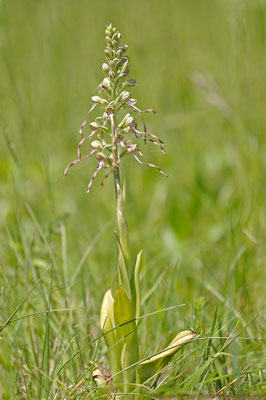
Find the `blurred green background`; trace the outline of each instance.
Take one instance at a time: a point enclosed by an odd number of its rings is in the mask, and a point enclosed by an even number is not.
[[[115,273],[114,200],[112,179],[106,180],[103,189],[96,180],[89,196],[84,193],[95,166],[93,161],[86,161],[70,170],[66,179],[62,176],[67,164],[76,158],[76,150],[79,139],[78,130],[90,105],[90,96],[98,94],[97,87],[102,78],[101,65],[104,60],[104,27],[111,22],[121,31],[123,42],[129,45],[130,77],[136,79],[138,86],[131,91],[140,108],[155,108],[159,115],[147,116],[147,127],[167,143],[168,158],[147,145],[145,149],[146,160],[161,166],[170,175],[167,179],[156,171],[127,159],[122,166],[127,185],[127,213],[133,256],[142,247],[145,251],[145,267],[142,273],[142,285],[145,296],[144,312],[186,302],[188,308],[148,322],[144,330],[147,347],[151,336],[154,343],[161,343],[180,328],[191,328],[204,332],[210,328],[213,314],[218,303],[224,319],[238,316],[241,329],[258,315],[257,319],[244,335],[260,338],[262,331],[261,312],[264,304],[266,217],[265,203],[266,187],[266,51],[266,0],[189,0],[117,1],[65,0],[0,0],[0,7],[0,229],[0,248],[1,324],[10,315],[53,258],[55,262],[54,275],[53,308],[68,307],[88,307],[71,316],[71,326],[77,324],[82,335],[94,332],[97,326],[100,303],[105,290],[112,285]],[[21,365],[42,365],[42,335],[45,329],[45,316],[36,318],[31,328],[40,349],[35,360],[29,348],[26,319],[8,326],[3,333],[0,361],[5,382],[0,392],[4,399],[16,394],[23,399],[23,390],[18,392]],[[232,373],[234,377],[247,366],[260,368],[261,348],[257,342],[245,344],[235,352],[241,354]],[[49,282],[48,278],[18,312],[22,315],[47,309]],[[50,342],[63,331],[68,333],[69,323],[60,315],[55,315]],[[94,246],[77,273],[77,266],[91,242]],[[194,380],[189,390],[194,390],[200,382]],[[73,373],[69,370],[66,374],[70,383]]]

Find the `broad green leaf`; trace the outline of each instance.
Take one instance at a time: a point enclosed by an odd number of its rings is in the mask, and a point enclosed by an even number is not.
[[[115,295],[114,304],[114,317],[116,328],[116,339],[118,343],[116,347],[119,351],[122,369],[126,369],[131,365],[136,363],[139,359],[138,354],[138,343],[136,329],[136,323],[134,319],[132,304],[128,297],[124,288],[120,286]],[[123,372],[124,390],[129,392],[131,389],[130,384],[136,384],[136,368],[130,368]]]
[[[143,361],[140,365],[140,372],[141,382],[144,382],[155,374],[159,372],[171,359],[174,354],[182,347],[187,343],[191,341],[196,335],[196,333],[186,330],[188,331],[183,331],[178,334],[164,350],[153,356],[147,360]]]
[[[114,300],[112,296],[111,289],[109,289],[104,296],[101,308],[100,321],[101,328],[103,332],[106,344],[109,349],[109,354],[112,373],[115,374],[121,371],[121,367],[120,356],[119,352],[118,345],[116,345],[117,340],[116,337],[116,331],[111,329],[115,328],[114,313]],[[121,381],[121,377],[118,375],[115,383]],[[107,332],[111,330],[111,332]]]
[[[100,318],[100,322],[101,328],[104,333],[108,331],[114,327],[114,315],[113,308],[114,300],[112,296],[111,289],[109,289],[105,294],[103,300],[101,308]],[[115,334],[114,335],[114,331],[111,332],[105,335],[107,337],[114,338]],[[116,340],[112,340],[112,344],[114,344]]]

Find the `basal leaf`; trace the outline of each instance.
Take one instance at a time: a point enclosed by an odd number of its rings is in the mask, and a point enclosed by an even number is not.
[[[155,374],[159,372],[171,359],[174,354],[182,347],[187,343],[191,341],[196,335],[196,333],[186,330],[188,331],[183,331],[178,334],[164,350],[144,361],[140,365],[140,372],[141,382],[144,382]]]
[[[120,354],[120,357],[122,369],[125,369],[134,364],[138,361],[138,343],[136,331],[136,323],[134,319],[132,304],[128,297],[124,288],[120,286],[116,293],[114,301],[114,317],[116,328],[116,339],[118,343],[117,348]],[[130,384],[136,383],[136,372],[135,368],[130,368],[123,372],[123,376],[125,385],[124,391],[130,391]]]

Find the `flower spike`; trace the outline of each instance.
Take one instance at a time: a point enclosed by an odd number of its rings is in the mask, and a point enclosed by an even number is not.
[[[121,35],[115,27],[108,25],[105,31],[106,38],[106,48],[104,52],[106,57],[106,62],[103,63],[102,68],[104,78],[98,87],[101,94],[92,96],[91,99],[92,104],[87,114],[85,121],[80,125],[79,132],[82,138],[78,144],[77,154],[79,158],[68,165],[64,172],[65,176],[70,168],[86,158],[94,156],[97,162],[96,169],[88,185],[87,193],[89,193],[93,182],[97,175],[105,168],[111,168],[108,172],[102,179],[101,183],[110,176],[115,169],[120,167],[120,160],[126,155],[131,154],[138,163],[144,165],[155,168],[161,173],[166,176],[168,175],[159,167],[153,164],[139,160],[138,155],[144,156],[139,146],[134,140],[142,141],[145,145],[148,142],[160,148],[163,154],[167,155],[165,148],[165,143],[157,136],[148,132],[146,126],[143,114],[151,112],[156,114],[156,111],[150,108],[142,110],[136,106],[137,99],[133,99],[129,90],[136,85],[136,81],[128,77],[129,73],[129,59],[126,53],[128,46],[121,43]],[[94,121],[89,122],[89,117],[91,113],[96,107],[103,110],[102,116],[97,117]],[[87,145],[89,149],[87,156],[81,156],[81,147]],[[91,131],[83,138],[83,131],[87,126]],[[138,122],[142,123],[142,128],[138,130]],[[114,150],[117,156],[114,156]]]

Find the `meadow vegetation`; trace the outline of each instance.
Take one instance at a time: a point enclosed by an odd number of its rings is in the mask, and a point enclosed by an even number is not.
[[[130,232],[131,253],[134,259],[140,248],[144,248],[144,263],[140,276],[142,292],[142,315],[168,309],[141,319],[138,325],[139,340],[143,355],[149,356],[163,349],[179,331],[188,329],[198,333],[193,342],[176,354],[157,381],[147,385],[145,399],[162,395],[188,395],[196,399],[202,396],[247,396],[264,394],[265,352],[263,312],[265,305],[266,173],[265,153],[266,147],[266,79],[266,4],[264,0],[159,1],[123,1],[19,0],[1,0],[0,5],[0,188],[0,399],[49,399],[62,398],[96,399],[104,396],[93,375],[95,362],[107,374],[109,368],[108,353],[99,328],[99,314],[104,293],[116,280],[115,198],[111,179],[105,180],[103,189],[96,179],[88,196],[87,184],[96,167],[88,160],[78,164],[65,180],[62,175],[79,141],[78,129],[89,108],[90,99],[102,78],[101,65],[104,60],[104,26],[112,22],[122,33],[129,48],[130,74],[139,84],[131,90],[141,109],[152,107],[159,114],[146,117],[147,126],[167,144],[167,157],[162,156],[159,148],[145,145],[145,158],[168,173],[167,179],[154,169],[141,166],[130,157],[122,167],[127,184],[126,215]]]

